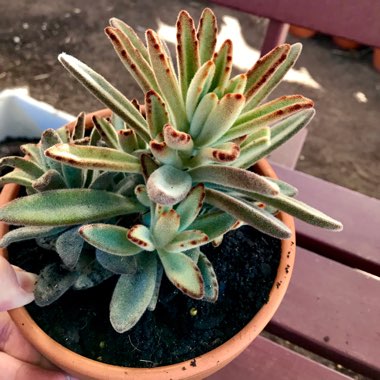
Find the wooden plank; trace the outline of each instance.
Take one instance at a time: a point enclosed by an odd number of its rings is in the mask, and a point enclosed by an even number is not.
[[[270,379],[287,380],[348,380],[348,377],[312,360],[273,342],[263,337],[259,336],[241,355],[224,368],[217,373],[207,378],[207,380],[220,380],[243,379],[266,380]]]
[[[365,375],[380,379],[380,304],[379,300],[380,290],[380,278],[365,273],[320,256],[301,248],[297,248],[297,257],[292,279],[286,295],[279,309],[268,327],[270,332],[303,347]]]
[[[255,1],[239,0],[212,0],[212,2],[249,13],[286,23],[302,26],[324,33],[349,38],[367,45],[376,47],[380,47],[380,29],[378,19],[380,12],[380,2],[376,0],[360,0],[360,7],[357,0],[316,0],[312,1],[298,0],[259,0]]]
[[[376,275],[380,277],[380,235],[379,231],[380,221],[380,200],[364,195],[301,172],[290,170],[274,163],[273,167],[280,178],[296,186],[300,190],[297,198],[327,213],[343,223],[345,229],[338,233],[323,230],[296,220],[297,244],[325,256]]]

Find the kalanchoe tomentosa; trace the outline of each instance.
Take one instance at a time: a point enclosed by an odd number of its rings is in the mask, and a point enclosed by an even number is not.
[[[212,265],[198,247],[211,242],[219,245],[225,233],[246,223],[279,239],[290,238],[290,230],[273,215],[282,210],[309,223],[333,230],[343,228],[339,222],[293,198],[298,190],[282,181],[263,177],[249,170],[252,165],[295,134],[311,120],[314,114],[313,102],[300,95],[285,96],[263,103],[298,58],[301,44],[279,46],[260,59],[248,72],[231,78],[232,62],[232,42],[227,39],[215,53],[217,30],[215,15],[205,8],[196,31],[193,19],[184,11],[180,12],[177,22],[177,71],[164,42],[151,30],[146,31],[146,46],[132,28],[117,19],[112,19],[105,31],[121,61],[140,86],[144,95],[144,105],[129,100],[100,75],[79,60],[64,53],[58,57],[64,67],[113,112],[113,119],[93,118],[95,127],[91,144],[81,135],[78,143],[64,139],[40,146],[37,159],[48,162],[49,170],[78,171],[85,174],[94,173],[106,182],[111,177],[116,187],[102,188],[99,197],[120,196],[119,212],[112,211],[115,199],[106,199],[100,206],[99,199],[82,199],[85,194],[95,194],[90,180],[82,181],[80,187],[86,183],[91,188],[82,192],[82,197],[68,197],[69,192],[55,189],[68,186],[65,175],[52,191],[46,191],[14,201],[0,210],[1,219],[11,223],[48,228],[63,224],[80,225],[79,234],[90,246],[95,247],[97,263],[110,273],[120,275],[111,300],[110,319],[115,331],[124,332],[134,326],[146,309],[153,310],[157,301],[163,271],[178,289],[191,297],[213,302],[217,299],[218,287]],[[42,213],[54,199],[62,199],[62,204],[80,208],[110,210],[96,218],[82,219],[78,212],[71,215],[69,224],[42,218]],[[37,161],[32,165],[25,160],[5,182],[20,176],[19,182],[36,191],[35,180],[45,174]],[[139,223],[127,228],[112,217],[140,211]]]

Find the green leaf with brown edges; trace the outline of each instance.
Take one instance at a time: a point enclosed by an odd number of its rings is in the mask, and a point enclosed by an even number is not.
[[[170,210],[162,212],[158,217],[156,221],[153,225],[153,234],[156,248],[160,248],[164,247],[171,241],[176,237],[180,224],[180,217],[174,209],[170,209]]]
[[[169,116],[165,104],[159,95],[153,90],[151,90],[146,93],[145,98],[145,104],[146,118],[150,133],[152,138],[156,138],[162,131],[163,127],[169,122]]]
[[[213,89],[218,88],[223,91],[229,80],[232,68],[232,56],[233,48],[231,40],[227,39],[220,48],[218,52],[214,53],[213,58],[216,67],[214,77],[210,88]]]
[[[206,202],[230,214],[241,221],[252,226],[262,232],[279,239],[286,239],[291,237],[291,232],[287,226],[278,219],[253,205],[250,205],[244,202],[226,194],[216,190],[206,189]]]
[[[144,250],[149,251],[154,251],[156,247],[152,239],[150,231],[146,226],[139,224],[140,225],[135,225],[130,228],[127,234],[129,241]]]
[[[194,22],[188,12],[183,10],[179,13],[176,25],[177,29],[177,58],[179,82],[183,98],[185,99],[189,85],[200,65],[198,46]]]
[[[254,108],[272,92],[277,86],[281,81],[287,72],[291,69],[301,53],[302,47],[302,43],[296,43],[291,45],[285,59],[283,59],[283,54],[279,59],[277,65],[275,62],[274,66],[275,70],[272,72],[270,67],[268,70],[271,74],[266,77],[264,81],[259,77],[259,85],[257,85],[255,89],[248,98],[245,108],[245,110],[249,110]]]
[[[214,14],[210,8],[205,8],[202,13],[199,23],[197,31],[197,36],[199,43],[199,51],[201,65],[207,61],[211,59],[213,55],[216,43],[217,37],[217,23],[216,18]]]
[[[57,190],[47,191],[16,199],[8,203],[0,208],[0,220],[10,224],[19,225],[52,226],[59,226],[88,223],[94,221],[105,219],[115,216],[128,214],[141,211],[145,209],[139,202],[127,198],[113,193],[99,190],[79,189],[65,189]]]
[[[166,275],[171,282],[182,292],[192,298],[197,299],[202,299],[204,295],[204,284],[200,270],[190,257],[181,252],[173,253],[160,249],[158,253]]]
[[[209,145],[219,140],[232,126],[238,117],[245,104],[245,99],[243,95],[239,94],[227,94],[220,100],[210,113],[201,129],[201,130],[198,136],[194,138],[195,145],[198,147]]]
[[[123,333],[131,329],[140,319],[149,305],[155,290],[157,271],[157,260],[155,255],[144,253],[139,256],[139,270],[133,274],[125,274],[120,276],[113,293],[110,306],[110,320],[113,327],[118,333]]]
[[[142,251],[142,249],[129,241],[127,236],[129,229],[119,226],[100,223],[96,223],[83,226],[78,230],[83,239],[93,246],[105,252],[120,256],[132,256]]]
[[[58,58],[65,68],[80,82],[92,93],[108,107],[126,121],[144,141],[148,142],[150,138],[147,128],[146,122],[144,118],[128,99],[119,91],[111,85],[108,81],[85,64],[77,59],[67,54],[61,53]]]
[[[205,294],[203,300],[210,302],[216,302],[218,298],[219,290],[218,282],[216,276],[215,272],[211,263],[206,256],[206,255],[200,252],[198,262],[197,264],[201,272],[203,278],[204,284]]]
[[[101,118],[96,116],[93,116],[92,120],[96,129],[97,129],[102,139],[106,144],[109,148],[119,149],[120,147],[118,143],[118,136],[115,129],[111,123],[107,120],[105,118]]]
[[[180,217],[180,230],[183,231],[195,220],[199,213],[202,207],[205,196],[205,190],[203,184],[198,184],[192,188],[184,200],[177,205],[176,210]]]
[[[205,63],[196,73],[189,84],[186,99],[186,111],[188,120],[192,120],[193,115],[200,101],[207,93],[211,85],[212,80],[215,72],[215,63],[211,60]]]
[[[121,61],[144,92],[154,89],[157,90],[158,88],[153,72],[147,60],[143,56],[140,51],[136,49],[128,35],[121,30],[113,27],[106,27],[105,31]]]
[[[139,159],[128,153],[105,147],[79,146],[72,144],[58,144],[45,151],[46,156],[65,164],[79,168],[126,172],[131,173],[140,173],[141,169]]]
[[[209,240],[206,234],[201,231],[197,230],[187,230],[180,232],[164,247],[166,251],[171,252],[181,252],[201,246],[207,244]]]
[[[187,131],[188,127],[188,123],[185,111],[184,103],[180,89],[172,66],[169,58],[161,41],[158,36],[154,31],[149,29],[146,33],[147,44],[151,65],[161,92],[160,94],[164,99],[165,103],[169,110],[173,122],[177,130]]]

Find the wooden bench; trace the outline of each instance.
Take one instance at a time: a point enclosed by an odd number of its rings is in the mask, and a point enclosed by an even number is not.
[[[259,337],[236,359],[226,367],[207,379],[214,380],[246,379],[265,380],[340,380],[352,378],[323,364],[317,355],[373,379],[380,379],[380,201],[300,172],[293,170],[306,137],[305,133],[292,141],[289,146],[277,152],[270,158],[287,166],[273,165],[279,177],[295,185],[300,191],[299,199],[327,212],[344,223],[344,230],[340,233],[333,233],[315,228],[302,222],[296,221],[297,241],[297,257],[292,280],[284,300],[274,317],[267,327],[272,339],[268,339],[267,335]],[[380,37],[377,17],[380,13],[380,2],[373,0],[364,0],[359,3],[355,0],[321,0],[315,1],[293,0],[216,0],[212,2],[271,19],[261,50],[263,54],[285,40],[289,23],[320,31],[328,34],[345,37],[375,47],[380,47]],[[290,342],[291,347],[300,347],[307,350],[299,353],[275,342],[274,336]]]
[[[273,165],[279,177],[295,185],[300,189],[299,199],[307,202],[321,209],[330,210],[331,215],[343,221],[345,229],[340,233],[333,233],[311,227],[303,222],[296,222],[297,239],[297,257],[292,279],[283,303],[268,326],[267,331],[292,343],[350,369],[374,379],[380,379],[380,277],[380,236],[379,232],[380,220],[380,201],[300,172]],[[235,377],[241,379],[344,379],[349,378],[319,363],[308,357],[301,355],[263,337],[259,338],[240,356],[224,369],[208,379],[213,380],[226,380]]]

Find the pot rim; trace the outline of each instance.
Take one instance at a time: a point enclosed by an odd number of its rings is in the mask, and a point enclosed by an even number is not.
[[[112,365],[93,360],[76,353],[56,342],[37,325],[24,307],[10,310],[9,314],[27,340],[44,356],[58,366],[74,376],[84,379],[112,379],[116,380],[129,379],[149,380],[153,379],[201,379],[219,370],[235,358],[252,342],[268,323],[278,308],[286,292],[292,273],[295,257],[295,236],[294,219],[290,215],[280,212],[277,216],[292,230],[292,238],[281,241],[281,257],[276,277],[269,295],[269,299],[244,328],[223,344],[199,356],[179,363],[153,368],[135,368]],[[6,184],[3,189],[0,196],[0,205],[8,202],[16,197],[20,186],[13,184]],[[267,160],[262,159],[255,166],[256,170],[269,177],[278,178],[276,174]],[[93,115],[105,117],[110,115],[110,110],[103,109],[86,115],[86,124],[89,125]],[[8,231],[8,224],[0,222],[0,237]],[[0,255],[7,257],[7,249],[0,249]],[[73,128],[74,122],[67,124],[69,128]]]

